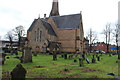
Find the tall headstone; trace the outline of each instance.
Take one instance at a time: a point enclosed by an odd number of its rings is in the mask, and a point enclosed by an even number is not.
[[[84,66],[83,59],[84,58],[79,58],[79,66],[82,67]]]
[[[4,65],[5,59],[6,54],[2,53],[2,65]]]
[[[97,60],[100,61],[100,56],[97,56]]]
[[[12,70],[11,75],[11,80],[25,80],[26,72],[27,72],[24,67],[20,64],[16,65],[16,67]]]
[[[83,52],[82,57],[85,61],[85,54]]]
[[[53,59],[54,61],[57,60],[57,55],[54,51],[53,53]]]
[[[24,50],[23,57],[22,58],[22,62],[25,63],[32,62],[32,55],[31,48],[30,47],[26,47]]]
[[[92,63],[96,63],[96,60],[94,55],[93,54]]]
[[[67,54],[65,52],[64,57],[64,59],[67,59]]]

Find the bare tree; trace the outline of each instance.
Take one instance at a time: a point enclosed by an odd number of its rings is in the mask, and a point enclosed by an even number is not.
[[[116,43],[117,52],[118,56],[118,59],[120,59],[119,49],[119,45],[118,45],[120,40],[119,39],[120,33],[120,29],[118,23],[117,25],[116,23],[115,28],[113,32],[113,36]]]
[[[111,35],[112,31],[111,27],[111,23],[107,23],[109,24],[106,24],[106,28],[103,30],[102,34],[106,35],[105,36],[106,42],[107,53],[109,53],[109,46],[111,39]]]
[[[14,36],[12,31],[8,31],[5,37],[7,38],[5,39],[8,39],[10,43],[10,47],[12,51],[13,48],[13,44]]]
[[[91,53],[92,45],[95,41],[96,39],[97,41],[97,33],[90,28],[88,33],[87,36],[89,40],[89,48],[90,48],[89,50]]]
[[[25,36],[25,32],[24,27],[20,25],[20,26],[15,27],[15,29],[13,29],[14,33],[14,34],[16,37],[18,41],[18,45],[20,48],[21,38]]]

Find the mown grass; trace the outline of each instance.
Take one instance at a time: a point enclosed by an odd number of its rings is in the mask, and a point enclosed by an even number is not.
[[[62,56],[58,55],[57,56],[57,61],[53,61],[52,59],[52,55],[40,54],[37,56],[33,56],[33,62],[31,63],[22,63],[23,66],[27,71],[26,77],[29,78],[45,78],[43,77],[48,78],[65,78],[67,77],[72,78],[70,77],[75,78],[95,78],[93,77],[98,78],[116,78],[114,77],[118,76],[118,63],[115,62],[119,59],[117,59],[117,55],[112,55],[110,58],[109,55],[105,55],[105,53],[102,57],[101,55],[101,60],[96,62],[97,63],[87,64],[86,60],[85,62],[84,60],[84,67],[79,67],[79,63],[78,59],[80,58],[76,58],[78,62],[74,63],[74,59],[66,59],[66,60],[60,57]],[[8,74],[5,73],[8,72],[10,73],[17,64],[21,61],[12,57],[15,57],[15,55],[11,55],[9,54],[10,59],[6,59],[4,66],[3,64],[2,67],[3,77],[6,77]],[[88,55],[90,56],[86,56],[91,62],[92,55]],[[107,73],[114,73],[115,75],[116,76],[107,75]],[[36,66],[43,66],[40,68],[36,68]],[[68,69],[69,70],[65,72],[64,69]],[[19,53],[19,56],[21,56],[21,53]],[[89,71],[90,70],[94,70],[93,71]],[[85,70],[89,70],[87,71]]]

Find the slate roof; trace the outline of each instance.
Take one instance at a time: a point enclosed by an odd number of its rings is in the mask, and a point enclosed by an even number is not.
[[[33,23],[31,25],[28,30],[29,31],[27,32],[32,31],[33,27],[34,26],[36,21],[38,20],[36,19],[34,19]]]
[[[80,18],[81,20],[80,16],[81,18],[81,14],[72,14],[72,15],[58,16],[52,16],[53,20],[54,20],[58,27],[58,28],[63,29],[78,29],[80,24]]]
[[[48,31],[48,33],[52,35],[57,36],[51,25],[45,21],[41,20],[43,24]]]
[[[72,15],[58,16],[51,16],[51,17],[55,22],[58,28],[61,29],[78,29],[80,24],[81,18],[81,14],[72,14]],[[35,19],[32,24],[28,30],[28,33],[30,30],[31,32],[34,26],[36,21],[39,19],[40,19],[45,27],[48,31],[49,34],[57,36],[51,25],[48,23],[47,24],[47,20],[48,18],[43,19],[45,18],[40,18],[36,19]]]
[[[34,20],[32,24],[28,30],[28,32],[32,31],[32,30],[34,26],[36,21],[39,19],[42,21],[42,22],[44,26],[48,31],[48,33],[52,35],[57,36],[53,29],[51,25],[45,21],[46,20],[42,18],[42,19],[39,18]]]

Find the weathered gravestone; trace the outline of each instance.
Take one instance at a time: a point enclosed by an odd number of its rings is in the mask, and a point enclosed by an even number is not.
[[[11,80],[25,80],[26,72],[27,72],[24,67],[20,64],[16,65],[16,67],[12,70],[11,75]]]
[[[79,58],[79,66],[82,67],[84,66],[83,59],[84,58]]]
[[[98,54],[96,54],[96,57],[98,57]]]
[[[31,48],[27,47],[24,49],[24,52],[22,56],[22,63],[25,63],[32,62],[32,55]]]
[[[97,60],[100,61],[100,56],[97,56]]]
[[[64,54],[64,59],[67,59],[67,54]]]
[[[87,57],[86,61],[89,65],[90,63],[90,62],[88,58]]]
[[[82,57],[84,61],[85,59],[85,54],[83,52]]]
[[[18,54],[18,52],[16,50],[15,53],[16,57]]]
[[[2,53],[2,65],[4,65],[5,59],[6,54]]]
[[[64,56],[62,53],[61,55],[62,59]]]
[[[37,56],[38,52],[33,52],[33,55],[36,56]]]
[[[92,63],[96,63],[96,59],[95,58],[93,54]]]
[[[69,55],[68,58],[71,59],[72,59],[72,56],[74,55]]]
[[[57,60],[57,56],[56,52],[53,52],[53,59],[54,61]]]

